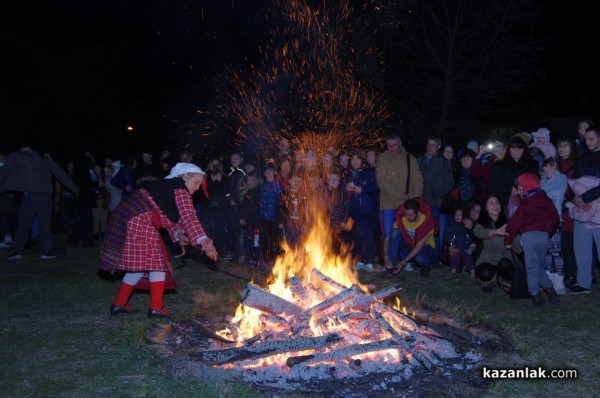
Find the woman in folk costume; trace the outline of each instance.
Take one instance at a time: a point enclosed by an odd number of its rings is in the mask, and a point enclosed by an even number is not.
[[[196,217],[191,195],[200,189],[205,179],[205,172],[193,163],[177,163],[165,179],[152,182],[147,188],[138,190],[121,202],[111,215],[99,254],[99,264],[100,268],[111,273],[117,271],[125,272],[119,291],[110,308],[111,315],[138,312],[126,304],[134,289],[150,289],[149,318],[170,317],[170,311],[163,307],[163,297],[165,289],[171,289],[175,287],[168,255],[159,232],[160,228],[165,228],[173,242],[178,242],[182,245],[189,244],[199,245],[209,258],[217,260],[217,252]]]

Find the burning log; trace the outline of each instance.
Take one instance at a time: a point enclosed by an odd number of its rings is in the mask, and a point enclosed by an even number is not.
[[[301,363],[308,365],[315,364],[320,362],[340,360],[348,358],[357,355],[384,350],[399,348],[393,339],[387,339],[385,340],[377,341],[338,348],[326,353],[305,355],[293,357],[289,357],[286,361],[287,367],[292,367]]]
[[[409,317],[381,303],[378,303],[373,306],[377,311],[388,315],[395,327],[399,329],[412,331],[420,329],[416,322]]]
[[[286,319],[277,315],[269,314],[260,314],[259,318],[261,322],[270,326],[274,326],[279,328],[283,328],[287,327],[288,323]]]
[[[270,314],[280,315],[284,314],[289,316],[299,314],[304,310],[302,308],[278,296],[265,291],[253,284],[249,283],[243,291],[240,302],[244,305]]]
[[[309,319],[317,314],[322,315],[329,310],[346,301],[355,297],[357,293],[355,289],[351,287],[343,290],[337,294],[321,302],[306,310],[294,318],[290,323],[293,324],[292,331],[294,334],[308,326]]]
[[[347,287],[340,284],[327,276],[321,272],[316,268],[312,268],[311,275],[319,282],[323,285],[327,287],[328,289],[334,293],[338,293]]]
[[[191,357],[201,361],[210,365],[217,365],[250,359],[262,358],[287,352],[300,351],[328,347],[341,341],[342,337],[337,333],[332,333],[319,337],[266,341],[261,341],[251,346],[247,346],[199,352],[190,354]]]
[[[309,317],[317,313],[324,313],[329,309],[348,300],[355,298],[357,294],[356,288],[351,287],[343,290],[337,294],[317,304],[303,312],[299,317]]]
[[[417,340],[417,333],[409,331],[403,331],[404,336],[399,333],[384,317],[383,315],[377,311],[371,311],[371,315],[381,324],[383,328],[391,334],[394,341],[400,345],[407,351],[424,367],[428,370],[431,371],[435,364],[421,353],[416,350],[414,346]]]
[[[387,288],[370,295],[364,295],[358,300],[350,307],[353,310],[359,310],[371,305],[375,303],[380,300],[384,299],[395,294],[403,288],[398,284],[397,285],[391,286]]]

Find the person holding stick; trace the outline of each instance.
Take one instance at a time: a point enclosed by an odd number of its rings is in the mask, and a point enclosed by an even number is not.
[[[218,255],[211,239],[207,236],[196,215],[191,195],[199,190],[201,186],[205,189],[205,174],[202,169],[192,163],[177,163],[163,180],[152,181],[144,188],[138,190],[123,200],[111,215],[99,254],[99,266],[102,270],[112,273],[119,271],[125,273],[117,295],[110,308],[110,315],[136,313],[127,303],[134,289],[150,289],[150,303],[147,315],[151,318],[171,317],[171,312],[163,306],[163,297],[165,289],[175,288],[169,257],[158,229],[165,228],[173,242],[178,242],[182,245],[190,244],[201,246],[206,255],[213,260],[217,260]]]

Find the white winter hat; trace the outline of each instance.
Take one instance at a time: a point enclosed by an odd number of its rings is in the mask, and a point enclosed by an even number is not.
[[[182,176],[183,174],[190,173],[205,174],[205,172],[199,167],[194,164],[190,163],[177,163],[171,170],[169,175],[164,178],[166,179],[170,179]]]
[[[547,139],[545,140],[550,140],[550,132],[547,128],[541,127],[543,128],[539,128],[535,133],[534,131],[531,135],[535,138],[540,137]]]
[[[466,146],[466,148],[470,149],[476,153],[479,151],[479,144],[476,142],[478,141],[469,141]]]

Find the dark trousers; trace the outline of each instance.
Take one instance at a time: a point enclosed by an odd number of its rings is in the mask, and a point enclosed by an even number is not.
[[[243,233],[245,250],[245,254],[248,258],[248,260],[256,262],[260,261],[260,235],[258,241],[256,241],[255,233],[258,228],[256,227],[243,227]]]
[[[202,210],[204,210],[202,214],[201,223],[206,233],[212,240],[215,247],[220,254],[224,254],[227,252],[231,252],[225,243],[226,233],[226,209],[222,207],[208,207]]]
[[[352,236],[354,245],[353,254],[357,256],[362,263],[373,263],[375,255],[375,229],[378,219],[378,211],[368,213],[353,215],[354,222],[352,230]]]
[[[87,204],[77,204],[75,207],[75,211],[78,217],[78,220],[73,230],[68,238],[68,242],[73,245],[76,245],[81,240],[84,247],[90,247],[94,246],[93,231],[93,215],[92,206]]]
[[[53,239],[51,229],[52,210],[53,204],[52,198],[50,194],[30,193],[24,193],[19,207],[17,231],[13,241],[14,251],[18,253],[22,252],[29,241],[30,234],[30,230],[33,220],[37,216],[38,222],[40,245],[40,254],[47,254],[51,249],[53,245]]]
[[[238,253],[238,249],[240,233],[237,214],[237,206],[228,206],[226,211],[225,228],[225,248],[226,252],[233,254],[237,257]]]
[[[280,239],[281,233],[275,221],[260,220],[261,225],[260,228],[260,242],[261,248],[263,255],[264,260],[269,263],[273,263],[280,251]]]

